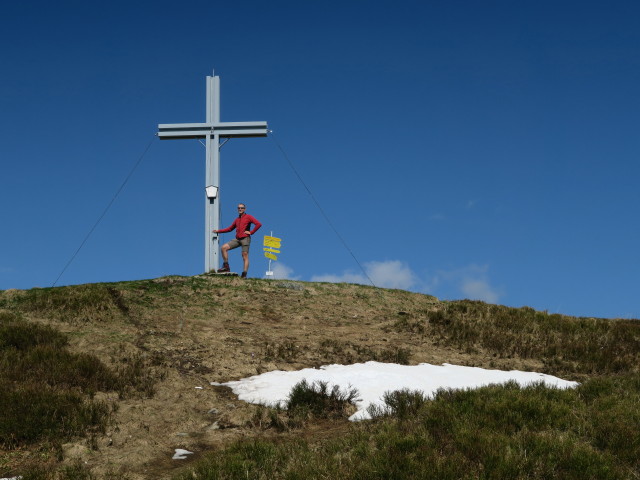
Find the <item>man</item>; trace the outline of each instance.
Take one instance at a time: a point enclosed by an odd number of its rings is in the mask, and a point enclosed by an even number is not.
[[[228,251],[242,246],[242,256],[244,264],[244,268],[241,277],[246,278],[249,266],[249,249],[251,241],[251,236],[256,233],[262,225],[259,221],[252,216],[246,213],[246,206],[242,203],[238,205],[238,216],[234,221],[231,226],[225,229],[213,230],[216,234],[229,232],[236,229],[236,238],[224,244],[221,248],[221,252],[223,260],[223,267],[217,270],[220,273],[230,271],[228,260]],[[254,226],[252,230],[249,229],[252,223]]]

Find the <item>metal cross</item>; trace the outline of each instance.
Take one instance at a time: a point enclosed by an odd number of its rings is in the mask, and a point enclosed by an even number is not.
[[[205,272],[216,271],[219,265],[219,237],[211,231],[220,229],[220,138],[228,139],[236,137],[262,137],[267,136],[267,122],[262,121],[248,122],[220,122],[220,80],[218,76],[206,76],[206,123],[158,124],[158,135],[161,140],[172,139],[204,139],[206,148],[206,180],[205,219]]]

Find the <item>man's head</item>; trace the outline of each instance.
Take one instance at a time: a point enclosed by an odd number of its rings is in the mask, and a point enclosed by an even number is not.
[[[238,213],[241,214],[245,213],[246,208],[245,204],[241,203],[239,203],[237,209],[238,207]]]

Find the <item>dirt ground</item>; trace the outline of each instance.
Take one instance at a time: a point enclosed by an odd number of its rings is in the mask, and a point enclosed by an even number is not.
[[[72,351],[93,353],[110,366],[141,354],[159,377],[153,398],[131,398],[120,401],[115,393],[97,393],[99,398],[118,405],[112,423],[105,434],[93,440],[81,440],[63,445],[64,462],[83,462],[97,475],[122,476],[134,480],[171,478],[180,469],[202,456],[240,438],[279,434],[254,427],[251,421],[257,408],[238,400],[229,388],[210,385],[243,378],[273,370],[294,370],[334,363],[351,363],[371,360],[392,361],[394,352],[404,354],[409,363],[456,364],[498,368],[536,369],[539,365],[514,359],[497,359],[482,353],[466,353],[444,346],[421,330],[429,311],[438,308],[439,302],[434,297],[397,290],[376,289],[366,286],[200,276],[196,277],[167,277],[147,282],[108,284],[113,305],[103,305],[99,314],[60,319],[55,315],[47,316],[30,315],[29,319],[53,325],[69,335]],[[304,435],[332,435],[349,426],[345,424],[314,425],[313,431],[290,433]],[[195,453],[184,460],[172,460],[174,452],[178,447]]]

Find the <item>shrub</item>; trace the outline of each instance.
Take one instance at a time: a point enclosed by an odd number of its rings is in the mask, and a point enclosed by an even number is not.
[[[60,332],[50,327],[26,322],[16,321],[14,316],[11,321],[0,322],[0,350],[10,348],[14,348],[21,351],[38,346],[49,346],[55,348],[60,348],[67,345],[67,337]]]
[[[368,407],[368,412],[372,418],[388,416],[394,417],[403,420],[414,418],[420,410],[424,406],[428,399],[423,392],[418,390],[412,391],[408,389],[403,389],[395,391],[385,392],[383,396],[384,407],[379,407],[373,404]]]
[[[374,359],[381,362],[395,363],[403,365],[407,365],[410,363],[411,353],[410,349],[398,347],[392,348],[381,351]]]
[[[465,391],[441,390],[429,401],[418,392],[402,391],[385,394],[385,404],[400,415],[384,415],[373,421],[354,424],[340,436],[313,442],[311,437],[300,439],[282,438],[277,441],[241,442],[221,451],[197,464],[180,476],[182,480],[197,478],[201,480],[246,478],[265,479],[325,479],[364,480],[370,478],[456,480],[461,478],[476,479],[520,479],[557,478],[581,480],[585,478],[610,479],[630,479],[640,477],[639,457],[638,406],[640,398],[640,379],[638,375],[588,381],[576,389],[558,390],[539,384],[523,388],[514,383]],[[299,390],[308,391],[308,385]]]
[[[115,288],[101,284],[90,284],[77,286],[35,289],[27,290],[16,296],[10,301],[19,311],[32,313],[42,316],[56,318],[63,321],[82,321],[82,322],[107,320],[116,315],[128,314],[128,308],[119,290]]]
[[[431,333],[442,342],[465,351],[472,351],[480,347],[501,357],[538,358],[545,363],[547,371],[558,374],[574,373],[597,374],[638,371],[640,367],[640,321],[608,320],[592,318],[577,318],[537,311],[528,307],[514,308],[466,300],[453,302],[444,302],[435,310],[425,312]]]
[[[97,480],[98,477],[91,473],[88,467],[79,462],[74,464],[64,466],[56,470],[56,469],[37,467],[29,469],[17,478],[24,480]],[[101,476],[104,480],[111,479],[125,480],[127,477],[120,474],[114,476],[112,472],[108,472]]]
[[[320,343],[319,354],[323,357],[323,361],[330,363],[336,363],[349,364],[359,362],[374,361],[396,363],[405,365],[409,365],[412,354],[410,349],[399,347],[393,347],[382,350],[375,350],[369,347],[350,342],[345,342],[332,339],[325,339]]]
[[[55,441],[83,435],[89,432],[103,432],[111,411],[105,403],[88,400],[79,392],[67,392],[48,388],[37,385],[16,385],[0,382],[0,409],[3,413],[0,417],[0,446],[11,448],[43,440]]]
[[[60,332],[49,327],[17,320],[15,316],[7,320],[6,316],[0,327],[0,418],[0,446],[11,448],[40,441],[62,441],[69,438],[103,431],[109,419],[111,412],[107,404],[91,400],[96,391],[116,391],[122,396],[140,393],[150,396],[153,392],[154,377],[141,358],[135,357],[114,372],[93,355],[72,353],[66,349],[67,337]]]
[[[354,387],[341,392],[339,385],[334,385],[330,390],[328,382],[322,381],[313,382],[311,385],[304,379],[293,387],[285,404],[286,408],[290,415],[304,415],[308,414],[320,418],[325,418],[340,417],[344,416],[352,405],[359,400],[359,392]]]

